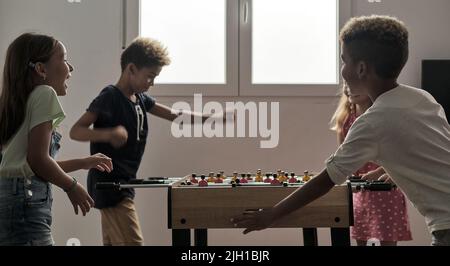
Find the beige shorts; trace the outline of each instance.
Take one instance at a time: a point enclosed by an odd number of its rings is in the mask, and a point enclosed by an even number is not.
[[[103,240],[103,244],[106,246],[142,246],[144,242],[140,225],[133,199],[126,198],[116,206],[111,208],[100,209],[101,215],[102,230]]]

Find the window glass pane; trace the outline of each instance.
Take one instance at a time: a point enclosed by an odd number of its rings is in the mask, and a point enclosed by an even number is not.
[[[141,16],[140,35],[157,39],[167,46],[173,63],[164,69],[155,82],[161,84],[226,84],[226,0],[141,0]]]
[[[253,0],[252,5],[252,23],[253,27],[252,36],[252,84],[338,84],[338,61],[339,57],[338,46],[338,0]]]

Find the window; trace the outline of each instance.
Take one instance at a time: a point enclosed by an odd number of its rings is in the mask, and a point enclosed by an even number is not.
[[[318,96],[335,95],[339,82],[339,48],[338,37],[341,17],[349,18],[350,0],[189,0],[136,0],[128,9],[129,18],[140,18],[130,23],[128,36],[140,36],[156,38],[168,47],[173,63],[165,68],[157,80],[153,93],[162,96],[190,96],[194,93],[201,93],[207,96],[288,96],[292,95],[303,96]]]

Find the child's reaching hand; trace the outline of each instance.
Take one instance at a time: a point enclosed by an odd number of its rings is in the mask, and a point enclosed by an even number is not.
[[[105,171],[109,173],[113,170],[113,166],[111,158],[110,158],[103,154],[99,153],[94,155],[93,155],[83,159],[84,163],[84,165],[83,169],[88,170],[92,168],[96,168],[100,171],[105,172]]]
[[[366,174],[362,175],[361,179],[364,180],[370,181],[374,181],[379,180],[379,179],[385,172],[383,168],[381,167],[380,167],[375,170],[367,172]]]
[[[381,175],[378,179],[378,181],[384,181],[384,183],[386,183],[395,184],[391,178],[387,173],[385,173]]]

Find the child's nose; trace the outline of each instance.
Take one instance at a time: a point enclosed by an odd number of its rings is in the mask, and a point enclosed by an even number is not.
[[[74,67],[69,63],[67,63],[69,67],[69,71],[72,72],[74,71]]]

